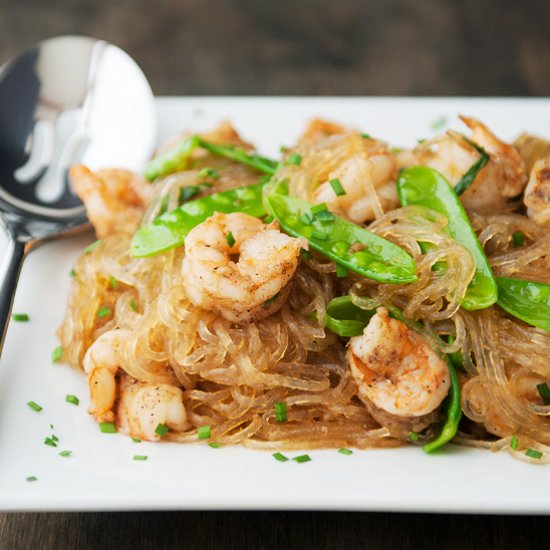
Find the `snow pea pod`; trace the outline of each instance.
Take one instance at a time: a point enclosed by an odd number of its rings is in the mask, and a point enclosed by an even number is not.
[[[275,174],[278,166],[277,162],[273,160],[256,154],[250,153],[242,149],[232,145],[224,145],[216,144],[206,141],[199,137],[198,142],[199,146],[210,152],[211,154],[223,157],[245,165],[255,169],[263,173],[271,176]]]
[[[402,205],[422,205],[434,210],[446,216],[449,221],[445,231],[460,244],[470,250],[474,257],[476,266],[475,273],[461,305],[466,309],[473,310],[489,307],[497,301],[497,285],[488,261],[463,207],[454,190],[444,177],[434,169],[422,166],[418,166],[402,171],[398,179],[398,193]]]
[[[167,250],[182,245],[188,233],[196,226],[217,212],[227,213],[242,212],[255,217],[262,217],[266,215],[262,200],[263,183],[232,189],[186,202],[176,209],[162,214],[149,224],[138,229],[131,240],[131,252],[134,257],[147,257]]]
[[[400,284],[416,281],[416,267],[413,258],[400,247],[360,226],[332,214],[322,205],[313,205],[300,199],[279,194],[273,194],[266,197],[267,209],[277,220],[286,233],[292,236],[306,238],[312,248],[339,264],[361,275],[380,282]]]
[[[372,316],[373,316],[376,310],[365,310],[360,308],[353,304],[349,296],[345,295],[333,299],[327,304],[326,311],[326,326],[333,332],[342,337],[351,337],[360,335]]]
[[[498,288],[498,305],[510,314],[533,326],[550,331],[550,285],[536,282],[504,277],[496,277]]]
[[[147,180],[152,181],[157,178],[186,168],[192,152],[197,146],[199,142],[198,136],[194,135],[185,139],[176,145],[152,159],[147,165],[145,169],[144,175]]]
[[[451,382],[451,387],[446,402],[445,419],[438,437],[423,446],[425,452],[430,453],[442,447],[453,439],[457,432],[462,415],[461,400],[461,392],[459,380],[455,368],[451,359],[447,356],[446,358],[448,366]]]

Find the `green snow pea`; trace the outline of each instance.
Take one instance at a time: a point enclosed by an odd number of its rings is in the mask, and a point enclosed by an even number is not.
[[[152,159],[147,165],[145,169],[144,175],[147,180],[152,181],[157,178],[186,168],[192,152],[197,146],[199,142],[198,136],[194,135],[185,139],[176,145]]]
[[[497,287],[495,279],[484,252],[471,225],[467,215],[461,203],[452,187],[440,173],[429,167],[418,166],[402,171],[398,179],[398,193],[402,205],[422,205],[434,210],[446,216],[448,220],[447,233],[459,243],[471,251],[474,257],[476,265],[475,273],[464,298],[462,305],[465,309],[474,310],[489,307],[497,301]]]
[[[231,189],[186,202],[176,209],[162,214],[149,224],[138,229],[132,238],[131,247],[131,254],[136,257],[145,257],[153,255],[183,244],[186,236],[193,228],[217,212],[227,213],[242,212],[255,217],[262,217],[266,215],[262,200],[263,182],[255,185]]]
[[[398,246],[353,223],[334,215],[326,209],[326,205],[313,205],[300,199],[279,194],[271,194],[265,198],[269,213],[276,218],[285,232],[293,236],[306,238],[312,248],[339,264],[361,275],[380,282],[400,284],[416,281],[416,267],[413,258]]]
[[[278,163],[272,160],[253,153],[249,153],[244,150],[233,145],[222,145],[209,142],[201,138],[197,135],[192,135],[172,147],[151,160],[146,167],[144,174],[146,179],[152,181],[161,176],[164,176],[174,172],[186,169],[191,155],[197,146],[201,147],[214,155],[223,157],[248,166],[253,168],[263,173],[271,175],[275,173]]]
[[[231,145],[221,145],[212,143],[204,140],[198,136],[198,145],[211,153],[211,154],[223,157],[245,165],[255,169],[258,171],[271,176],[275,174],[278,166],[277,162],[273,160],[253,153],[249,153],[238,147]]]
[[[462,415],[461,400],[461,392],[460,385],[456,371],[451,359],[448,355],[446,358],[451,381],[451,387],[448,395],[446,399],[445,414],[445,420],[442,426],[438,437],[423,446],[425,452],[430,453],[442,447],[453,439],[457,432]]]
[[[498,288],[498,305],[510,314],[533,326],[550,331],[550,285],[536,282],[504,277],[496,277]]]
[[[376,310],[365,310],[360,308],[353,304],[349,296],[345,295],[333,299],[327,304],[326,311],[326,326],[333,332],[342,337],[352,337],[362,334],[364,328],[374,314]]]

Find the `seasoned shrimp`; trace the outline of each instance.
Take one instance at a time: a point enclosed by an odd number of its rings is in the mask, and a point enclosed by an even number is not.
[[[531,172],[529,181],[525,191],[524,202],[527,208],[527,215],[531,218],[538,224],[545,227],[550,227],[550,158],[544,160],[540,160],[535,163]]]
[[[227,319],[237,323],[261,319],[278,310],[283,304],[290,289],[289,284],[297,267],[300,249],[308,245],[301,240],[290,237],[280,232],[276,223],[267,225],[258,219],[243,213],[220,214],[216,213],[191,231],[185,239],[185,257],[181,266],[188,296],[192,303],[205,309],[215,310]]]
[[[480,121],[470,117],[460,116],[461,120],[472,130],[471,141],[484,148],[491,158],[486,166],[480,171],[471,185],[461,196],[461,200],[465,207],[482,212],[495,209],[504,205],[508,198],[516,196],[521,193],[527,181],[527,176],[523,160],[516,149],[498,138]],[[480,153],[459,134],[455,132],[448,132],[447,134],[421,144],[413,151],[412,164],[429,166],[441,172],[454,187],[466,172],[480,158]]]
[[[127,170],[117,169],[101,170],[95,173],[83,165],[74,165],[69,172],[74,190],[85,205],[88,217],[96,232],[97,238],[102,238],[115,233],[122,233],[131,234],[137,229],[146,208],[150,201],[152,190],[151,185],[137,175]]]
[[[99,422],[112,422],[114,418],[113,407],[115,402],[117,382],[115,377],[119,367],[118,355],[121,342],[130,335],[128,330],[115,329],[104,333],[91,344],[84,357],[83,364],[90,390],[90,399],[91,403],[89,411]]]
[[[450,376],[446,362],[436,354],[424,337],[409,328],[403,322],[390,318],[386,309],[381,306],[365,328],[362,335],[351,338],[348,345],[348,359],[352,374],[358,386],[358,395],[376,419],[385,426],[388,418],[398,422],[427,416],[438,408],[446,396],[450,386]]]
[[[117,411],[117,425],[120,431],[127,433],[133,437],[149,441],[159,441],[162,436],[156,432],[157,427],[161,424],[176,432],[181,432],[189,427],[186,410],[183,403],[183,393],[181,389],[172,385],[133,381],[130,377],[124,376],[120,385],[120,393]]]
[[[311,122],[294,150],[301,158],[299,165],[291,164],[283,165],[277,172],[278,181],[288,180],[292,194],[314,203],[326,203],[330,210],[358,223],[369,221],[381,216],[384,212],[398,206],[398,200],[396,188],[397,160],[387,146],[382,142],[323,120],[316,119]],[[334,179],[338,179],[344,191],[337,194],[331,183]]]

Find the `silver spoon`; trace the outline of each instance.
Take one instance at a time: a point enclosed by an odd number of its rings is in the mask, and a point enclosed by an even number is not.
[[[122,50],[106,42],[79,36],[63,36],[46,40],[0,67],[0,222],[8,236],[0,271],[0,355],[2,350],[11,312],[15,290],[25,253],[45,240],[66,235],[88,226],[85,209],[71,188],[68,175],[69,165],[81,162],[93,170],[114,166],[139,170],[152,152],[156,139],[156,114],[153,95],[146,79],[137,64]]]

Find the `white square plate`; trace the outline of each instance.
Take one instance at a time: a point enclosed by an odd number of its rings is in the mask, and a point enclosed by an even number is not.
[[[450,446],[438,456],[428,456],[418,448],[358,451],[347,457],[334,450],[310,451],[311,463],[275,462],[270,453],[230,447],[213,449],[204,444],[192,445],[133,443],[128,436],[102,434],[86,411],[88,399],[84,375],[64,365],[50,363],[51,352],[57,343],[54,333],[62,320],[72,263],[93,238],[91,234],[42,245],[25,260],[13,311],[29,313],[29,323],[11,323],[0,365],[0,510],[290,509],[331,510],[375,510],[489,513],[550,513],[550,471],[547,466],[533,466],[513,460],[506,452],[498,454]],[[231,119],[244,138],[256,144],[261,152],[277,157],[280,144],[292,144],[310,118],[320,116],[355,127],[397,145],[412,146],[417,138],[434,136],[433,122],[447,119],[453,127],[460,128],[459,112],[480,118],[506,140],[525,130],[549,137],[550,131],[550,99],[270,98],[162,98],[158,100],[161,142],[184,129],[207,130],[223,119]],[[52,432],[51,423],[60,443],[56,449],[42,443]],[[76,407],[64,401],[67,394],[77,394],[82,402]],[[36,413],[25,404],[32,399],[44,408]],[[134,454],[149,455],[146,463],[132,460]],[[72,457],[61,457],[57,454],[64,449],[73,451]],[[25,480],[31,474],[39,479],[33,483]]]

